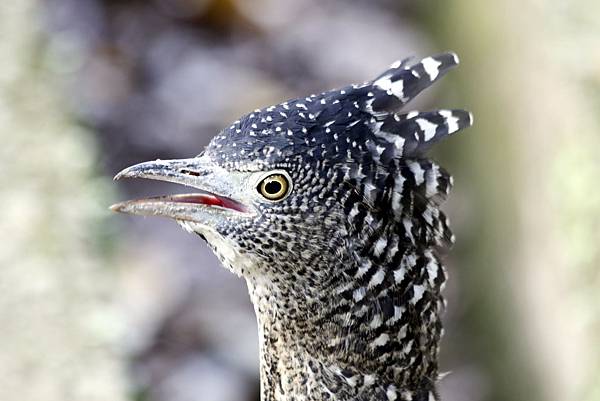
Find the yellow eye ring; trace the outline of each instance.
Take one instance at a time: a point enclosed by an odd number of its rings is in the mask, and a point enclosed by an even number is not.
[[[260,194],[265,198],[271,201],[277,201],[281,200],[287,196],[289,192],[290,188],[290,184],[288,179],[284,174],[274,173],[262,179],[257,188]]]

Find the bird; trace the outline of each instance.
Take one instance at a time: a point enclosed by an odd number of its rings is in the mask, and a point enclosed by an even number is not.
[[[454,182],[449,173],[426,155],[433,144],[473,124],[473,115],[465,110],[401,111],[406,104],[460,63],[456,53],[448,52],[420,59],[408,58],[396,62],[373,80],[295,99],[248,113],[217,134],[197,157],[143,162],[122,170],[114,179],[133,178],[167,181],[193,188],[191,193],[159,196],[122,202],[112,206],[112,210],[136,215],[168,217],[204,240],[226,268],[245,280],[257,318],[259,334],[261,401],[294,401],[341,400],[429,401],[440,400],[437,389],[439,344],[443,332],[441,317],[446,305],[441,293],[448,275],[442,261],[454,240],[447,218],[440,208]]]

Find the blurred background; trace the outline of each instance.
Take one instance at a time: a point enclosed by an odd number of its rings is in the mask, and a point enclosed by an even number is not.
[[[245,112],[290,98],[372,78],[396,59],[454,50],[461,56],[461,66],[412,104],[412,108],[464,107],[475,113],[475,126],[437,147],[435,157],[455,175],[455,189],[445,208],[453,223],[458,243],[448,257],[450,281],[445,293],[449,301],[441,364],[442,371],[452,371],[439,385],[444,401],[600,401],[600,3],[593,0],[418,1],[400,0],[343,1],[339,0],[22,0],[0,3],[0,400],[258,401],[258,359],[256,325],[244,283],[223,269],[200,239],[184,232],[172,221],[111,215],[107,206],[122,199],[182,191],[158,182],[111,182],[111,177],[125,166],[150,159],[192,157],[200,152],[213,135]]]

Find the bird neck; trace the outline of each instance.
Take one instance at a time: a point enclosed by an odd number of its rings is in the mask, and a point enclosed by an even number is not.
[[[261,363],[261,401],[307,400],[312,401],[327,399],[337,401],[354,399],[432,401],[436,399],[437,357],[441,328],[439,313],[442,303],[439,293],[439,283],[421,272],[427,269],[427,259],[421,252],[406,250],[399,266],[373,263],[369,260],[362,261],[358,267],[340,267],[339,274],[321,282],[320,286],[307,288],[304,282],[294,286],[279,287],[270,281],[248,280],[249,291],[256,311],[259,328]],[[348,280],[348,275],[363,267],[362,280]]]

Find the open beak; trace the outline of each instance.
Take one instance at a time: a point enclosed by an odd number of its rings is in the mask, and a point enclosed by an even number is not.
[[[154,197],[117,203],[111,206],[111,210],[124,213],[148,216],[162,216],[185,221],[189,221],[206,224],[215,219],[218,215],[229,214],[237,215],[250,213],[250,208],[233,198],[236,186],[229,173],[203,156],[189,159],[161,160],[141,163],[124,169],[113,178],[117,180],[127,178],[141,178],[172,182],[188,186],[197,189],[194,193]]]

